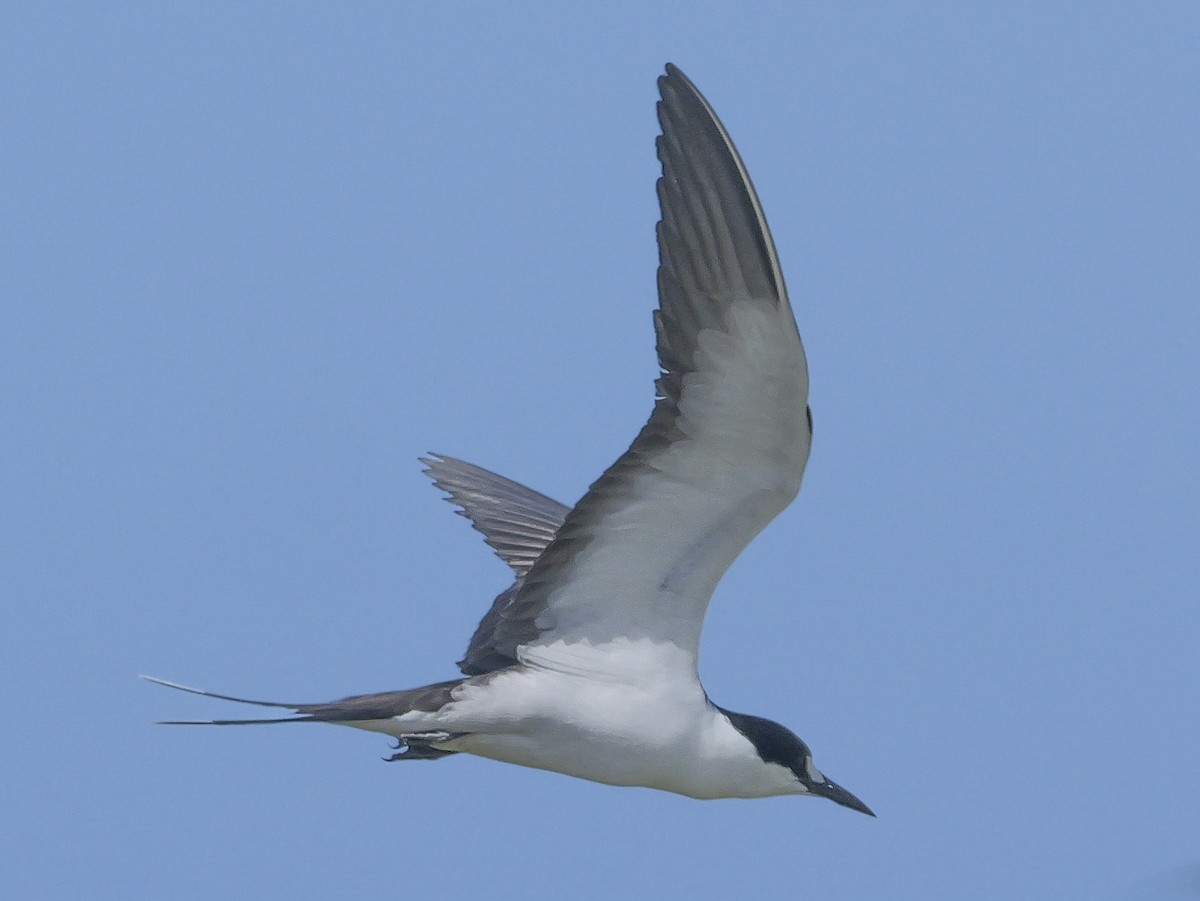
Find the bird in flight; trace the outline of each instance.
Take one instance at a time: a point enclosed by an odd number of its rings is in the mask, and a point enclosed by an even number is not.
[[[696,668],[703,620],[714,589],[739,552],[798,494],[813,435],[806,360],[767,222],[744,165],[712,107],[679,69],[670,64],[658,81],[660,136],[658,309],[653,313],[660,370],[652,415],[630,446],[572,508],[474,465],[440,454],[424,458],[428,474],[514,571],[515,582],[497,597],[472,637],[455,679],[412,689],[353,696],[325,703],[263,702],[209,692],[150,677],[153,682],[213,698],[292,711],[283,718],[202,721],[212,725],[308,722],[334,723],[387,734],[398,741],[392,760],[428,760],[466,753],[614,785],[651,787],[701,799],[803,795],[822,797],[873,817],[867,805],[819,771],[808,746],[790,730],[772,720],[722,709],[709,699]]]

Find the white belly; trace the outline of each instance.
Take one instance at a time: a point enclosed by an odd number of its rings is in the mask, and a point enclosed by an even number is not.
[[[612,785],[644,786],[700,798],[747,797],[779,793],[777,786],[759,785],[762,767],[749,744],[708,701],[698,682],[637,686],[568,674],[522,670],[506,672],[467,692],[439,717],[443,729],[468,733],[439,746],[445,748]]]

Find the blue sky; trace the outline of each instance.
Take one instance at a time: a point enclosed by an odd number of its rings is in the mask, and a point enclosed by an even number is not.
[[[436,897],[939,899],[1183,898],[1200,896],[1200,653],[1200,416],[1200,11],[1192,4],[798,4],[388,5],[146,4],[7,6],[1,16],[0,222],[0,665],[8,706],[0,757],[0,879],[11,898],[268,899]],[[138,682],[143,671],[221,691],[301,702],[444,679],[507,571],[421,476],[415,457],[428,450],[463,456],[570,503],[629,442],[650,409],[653,375],[655,78],[669,59],[695,79],[731,129],[764,199],[809,354],[817,438],[801,498],[739,560],[717,593],[704,639],[702,674],[715,701],[786,722],[811,745],[821,768],[875,808],[877,821],[803,798],[703,803],[644,790],[615,789],[471,758],[389,766],[383,737],[325,726],[213,731],[156,727],[154,719],[231,714],[231,708]]]

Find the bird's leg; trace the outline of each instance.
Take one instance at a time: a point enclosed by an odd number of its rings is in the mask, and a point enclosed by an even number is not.
[[[433,746],[435,742],[440,744],[461,736],[467,733],[456,733],[438,732],[436,733],[415,734],[397,738],[396,743],[393,749],[397,752],[388,758],[384,758],[385,762],[392,762],[406,760],[429,760],[438,759],[458,752],[438,748]]]

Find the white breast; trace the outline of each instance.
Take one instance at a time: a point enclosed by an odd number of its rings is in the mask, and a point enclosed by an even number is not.
[[[792,793],[802,790],[794,776],[784,767],[763,763],[752,746],[707,699],[698,681],[628,682],[546,670],[520,668],[502,673],[468,692],[439,716],[441,728],[470,733],[447,744],[446,748],[613,785],[652,787],[698,798],[753,797]]]

